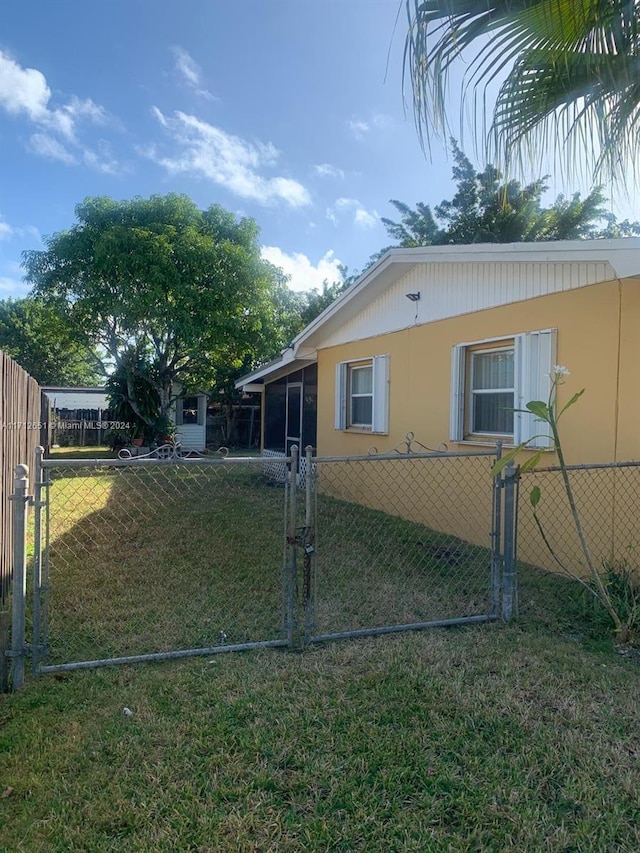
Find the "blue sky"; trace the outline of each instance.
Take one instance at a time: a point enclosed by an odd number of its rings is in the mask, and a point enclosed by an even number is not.
[[[361,270],[370,255],[389,242],[379,216],[396,217],[389,198],[436,203],[453,194],[449,162],[441,145],[434,145],[430,162],[420,149],[410,108],[405,111],[401,81],[405,18],[401,0],[181,0],[110,0],[104,4],[82,0],[29,0],[4,6],[0,38],[0,298],[26,294],[19,263],[22,250],[42,247],[41,237],[72,225],[75,205],[90,195],[107,195],[119,199],[169,192],[187,193],[202,208],[214,203],[258,220],[264,257],[283,267],[295,289],[307,289],[336,278],[337,262]],[[628,205],[614,212],[637,219]]]

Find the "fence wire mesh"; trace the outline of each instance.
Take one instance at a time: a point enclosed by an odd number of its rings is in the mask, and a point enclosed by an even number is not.
[[[285,486],[264,475],[260,460],[217,460],[221,465],[186,459],[180,462],[72,467],[56,464],[44,470],[47,523],[43,526],[48,543],[43,560],[44,596],[42,615],[47,665],[280,639],[282,635],[282,575],[285,529]]]
[[[560,470],[539,470],[521,475],[519,488],[517,548],[521,615],[535,618],[552,627],[607,636],[612,628],[601,604],[571,574],[591,583],[588,566],[579,538]],[[623,611],[633,604],[630,598],[632,588],[640,583],[640,528],[638,524],[640,509],[640,463],[621,463],[617,465],[574,466],[568,471],[577,509],[594,563],[605,584]],[[536,522],[530,496],[534,487],[539,487],[541,496],[536,511],[542,532]]]
[[[428,457],[415,455],[344,460],[314,460],[316,504],[317,549],[312,632],[316,636],[373,628],[490,615],[496,612],[497,585],[496,566],[492,556],[492,480],[490,470],[494,457],[478,455]]]

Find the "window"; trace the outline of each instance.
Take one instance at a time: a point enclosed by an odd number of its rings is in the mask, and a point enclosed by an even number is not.
[[[373,419],[373,366],[371,362],[367,364],[353,365],[347,365],[347,384],[348,406],[347,426],[372,427]]]
[[[336,365],[336,395],[335,428],[339,430],[351,429],[376,433],[388,433],[389,357],[384,355],[350,362],[343,362]]]
[[[176,421],[177,425],[195,425],[204,423],[204,397],[193,396],[189,397],[179,398],[176,402]]]
[[[451,388],[450,441],[489,441],[501,438],[510,443],[530,442],[530,446],[544,448],[553,446],[548,425],[540,421],[531,413],[519,411],[531,400],[547,400],[550,389],[550,375],[555,359],[555,330],[543,330],[498,339],[461,344],[453,347]]]
[[[466,368],[469,379],[469,387],[466,399],[467,410],[465,420],[469,436],[478,435],[513,435],[514,427],[514,371],[515,351],[512,341],[507,346],[495,348],[469,347],[466,354],[467,362]]]

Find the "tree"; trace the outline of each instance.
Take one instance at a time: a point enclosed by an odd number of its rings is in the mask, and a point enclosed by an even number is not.
[[[390,236],[398,241],[398,245],[407,247],[444,244],[495,243],[554,240],[564,240],[615,235],[616,221],[603,210],[604,198],[600,189],[596,188],[583,199],[576,193],[569,200],[560,195],[550,207],[546,208],[541,205],[542,194],[547,189],[544,178],[523,187],[515,180],[504,182],[501,173],[491,164],[478,173],[453,139],[451,143],[454,155],[453,177],[457,187],[454,199],[442,201],[432,212],[428,205],[419,202],[414,210],[404,203],[394,200],[390,201],[402,215],[399,223],[385,218],[381,219]],[[629,231],[639,224],[626,222],[617,227]],[[609,223],[604,231],[598,229],[598,224],[603,219]]]
[[[0,301],[0,349],[21,365],[42,386],[91,386],[101,381],[100,360],[95,349],[83,341],[78,340],[73,329],[55,303],[45,304],[41,301],[28,297],[24,299]]]
[[[156,390],[159,401],[158,417],[165,420],[178,393],[211,388],[220,368],[240,368],[276,352],[284,343],[278,317],[286,286],[278,269],[260,259],[255,220],[236,217],[216,204],[202,211],[187,196],[173,194],[119,202],[105,197],[89,198],[76,207],[77,223],[71,228],[46,239],[46,250],[25,253],[23,264],[37,296],[63,306],[66,318],[85,343],[102,348],[113,366],[126,380],[126,397],[136,415],[149,425],[151,420],[140,396],[140,388]]]
[[[500,82],[489,136],[499,163],[507,173],[513,164],[546,150],[559,153],[570,174],[580,164],[588,163],[596,177],[628,178],[624,165],[634,168],[640,133],[637,117],[640,101],[638,70],[640,59],[640,0],[444,0],[406,0],[409,28],[405,46],[404,75],[409,75],[413,93],[414,111],[422,142],[428,141],[432,132],[447,131],[446,103],[449,73],[463,56],[470,58],[460,86],[463,102],[471,93],[475,107],[487,97],[488,89]],[[476,116],[476,127],[484,128],[483,117]]]

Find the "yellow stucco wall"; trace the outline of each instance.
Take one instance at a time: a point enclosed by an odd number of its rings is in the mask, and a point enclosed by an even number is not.
[[[319,350],[318,451],[320,455],[365,454],[372,443],[380,449],[393,447],[411,429],[422,443],[435,447],[441,442],[448,443],[451,370],[451,348],[457,344],[550,328],[557,328],[557,362],[570,368],[571,374],[559,395],[560,405],[579,389],[586,388],[585,396],[563,419],[564,450],[570,462],[597,462],[640,457],[640,397],[637,379],[640,362],[640,280],[626,280],[622,283],[610,282],[426,324],[377,337]],[[382,354],[390,355],[390,416],[388,436],[338,431],[334,430],[335,363]],[[553,465],[552,453],[544,457]],[[621,365],[618,390],[618,358]]]
[[[558,394],[560,407],[577,391],[585,387],[585,396],[562,418],[562,438],[568,463],[614,462],[640,458],[640,279],[627,279],[622,282],[613,281],[413,327],[402,331],[318,350],[318,456],[364,455],[373,446],[384,452],[402,441],[409,429],[422,444],[435,448],[444,441],[451,450],[470,450],[471,444],[449,442],[449,419],[452,347],[457,344],[551,328],[557,329],[557,363],[567,366],[572,373]],[[340,362],[384,354],[390,356],[389,431],[387,436],[336,430],[334,425],[335,365]],[[593,533],[599,555],[613,544],[620,521],[614,521],[614,497],[609,490],[595,493],[597,512],[588,497],[584,498],[595,518]],[[552,568],[537,535],[526,527],[530,520],[524,522],[520,557],[529,561]],[[550,537],[566,541],[572,523],[561,493],[548,520]],[[466,494],[478,490],[478,500],[485,501],[485,484],[462,477],[451,483],[453,503],[457,489]],[[483,545],[475,528],[459,532],[461,537]],[[361,501],[379,506],[380,497],[367,496],[364,488]],[[397,496],[388,511],[402,514],[402,503]],[[555,453],[545,453],[541,464],[555,465]]]

